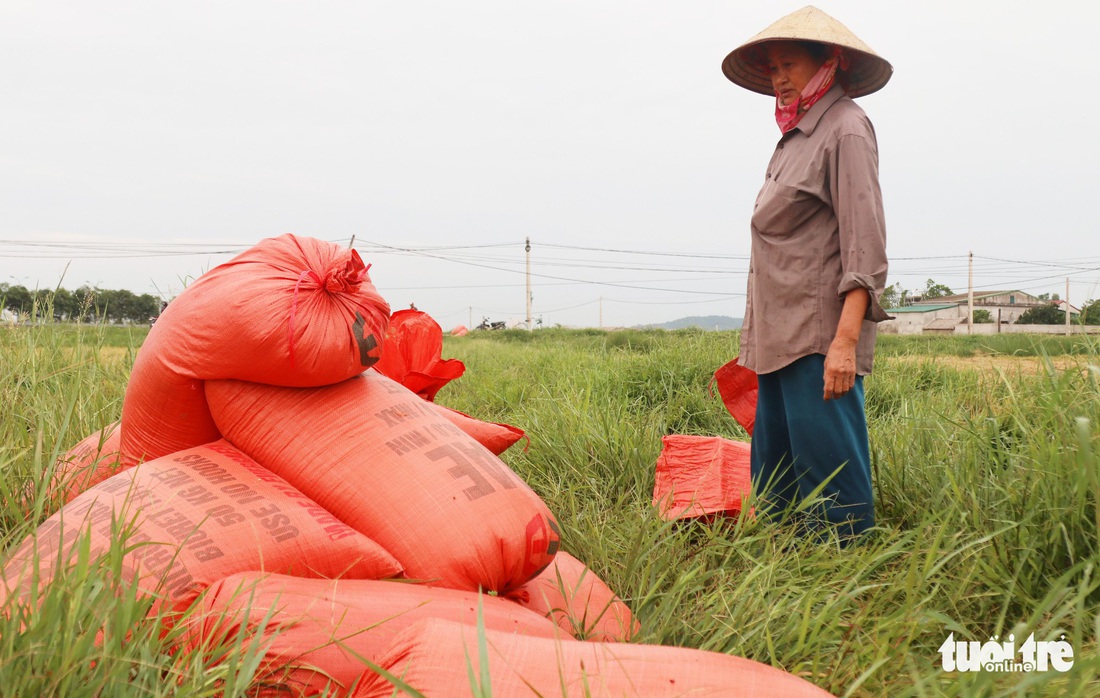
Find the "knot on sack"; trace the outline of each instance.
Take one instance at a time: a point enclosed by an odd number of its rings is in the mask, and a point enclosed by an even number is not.
[[[294,334],[297,308],[299,299],[299,294],[302,283],[306,278],[312,278],[318,286],[324,288],[325,284],[321,277],[314,271],[309,268],[300,272],[294,290],[291,307],[288,320],[288,350],[290,365],[293,370],[295,366],[294,349],[295,339]]]
[[[330,293],[355,293],[363,283],[368,280],[369,265],[365,264],[356,250],[352,249],[344,266],[340,269],[334,265],[325,276],[323,281],[318,280],[319,285]]]
[[[324,277],[311,269],[302,270],[299,275],[295,287],[288,322],[288,346],[290,365],[293,370],[295,366],[294,349],[295,340],[294,335],[299,294],[304,280],[311,279],[319,288],[331,293],[356,293],[364,282],[368,281],[369,264],[365,264],[356,250],[352,249],[343,267],[331,267]]]

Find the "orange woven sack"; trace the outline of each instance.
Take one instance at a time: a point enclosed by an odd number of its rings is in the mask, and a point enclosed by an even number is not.
[[[563,635],[553,622],[505,600],[476,592],[436,588],[391,581],[349,580],[330,581],[251,572],[234,575],[211,586],[186,630],[189,648],[225,646],[223,642],[242,633],[263,641],[264,653],[257,681],[285,695],[315,695],[330,689],[345,694],[368,665],[363,661],[378,662],[401,631],[419,620],[435,618],[477,626],[479,615],[484,628],[510,634],[551,638]]]
[[[62,497],[64,502],[68,502],[89,488],[107,479],[120,470],[120,448],[121,434],[118,422],[115,422],[89,435],[75,445],[58,460],[50,485],[51,489]]]
[[[525,432],[520,428],[502,423],[493,423],[482,421],[462,412],[436,404],[440,412],[445,418],[484,446],[494,454],[498,456],[521,439],[526,438]]]
[[[621,698],[625,696],[644,696],[648,698],[729,698],[823,698],[831,695],[796,675],[744,658],[689,648],[623,643],[593,643],[520,636],[488,630],[483,631],[493,698],[530,698],[534,696],[584,696],[592,698]],[[477,629],[448,621],[426,620],[411,626],[395,640],[391,651],[377,664],[424,695],[454,698],[486,694],[471,689],[482,659]],[[353,696],[363,698],[409,695],[375,672],[365,671]]]
[[[408,577],[451,588],[502,592],[525,583],[549,564],[557,550],[560,538],[556,521],[540,498],[502,461],[440,415],[434,406],[374,370],[336,385],[309,389],[293,389],[235,381],[207,381],[206,392],[217,425],[227,439],[343,520],[382,545],[402,564]]]
[[[311,500],[225,442],[219,441],[163,457],[124,471],[90,488],[49,518],[15,552],[3,569],[3,581],[9,591],[26,594],[32,585],[36,567],[41,584],[48,583],[59,561],[66,565],[75,555],[74,546],[87,531],[92,557],[105,553],[119,533],[114,522],[133,523],[123,564],[126,580],[136,578],[142,592],[159,596],[154,608],[180,609],[190,604],[205,586],[232,574],[252,569],[316,577],[386,578],[400,574],[401,566],[376,543],[341,522]]]
[[[750,444],[714,436],[669,435],[662,437],[663,449],[657,460],[653,504],[666,521],[689,518],[708,518],[718,514],[739,514],[742,510],[743,502],[751,493]]]
[[[122,448],[124,463],[128,465],[213,441],[220,437],[205,403],[202,382],[209,379],[237,379],[287,386],[318,386],[336,383],[361,372],[375,363],[388,321],[389,307],[370,282],[367,269],[357,252],[321,240],[285,235],[268,239],[203,275],[169,304],[153,326],[138,353],[126,391],[122,413]]]
[[[524,585],[507,593],[506,597],[535,612],[553,619],[564,630],[579,639],[598,641],[627,641],[640,631],[640,626],[633,618],[629,607],[593,572],[581,561],[564,551],[559,551],[548,568]]]
[[[756,373],[740,365],[736,357],[718,369],[713,376],[724,404],[731,415],[751,436],[753,432],[758,394],[758,382]]]
[[[462,376],[466,366],[457,359],[441,359],[443,330],[429,314],[413,309],[403,309],[392,314],[383,344],[381,357],[374,367],[377,371],[399,383],[426,400],[433,401],[437,392],[449,382]]]

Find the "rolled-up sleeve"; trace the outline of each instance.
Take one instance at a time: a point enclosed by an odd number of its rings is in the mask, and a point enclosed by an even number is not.
[[[877,323],[891,318],[881,306],[879,299],[885,288],[888,268],[884,210],[878,176],[878,155],[873,133],[868,122],[869,135],[845,135],[839,139],[830,164],[830,179],[832,203],[838,224],[842,275],[837,290],[837,296],[841,298],[852,289],[863,288],[869,292],[870,302],[864,318]]]

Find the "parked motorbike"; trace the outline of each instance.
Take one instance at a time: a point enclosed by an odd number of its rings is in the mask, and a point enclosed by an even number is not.
[[[474,329],[481,330],[498,330],[505,329],[506,325],[505,321],[498,321],[490,322],[487,317],[483,317],[482,322]]]

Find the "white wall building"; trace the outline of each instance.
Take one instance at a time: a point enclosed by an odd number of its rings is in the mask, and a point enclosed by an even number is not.
[[[879,323],[880,332],[899,334],[948,333],[956,332],[958,327],[966,327],[968,300],[967,294],[955,294],[948,296],[918,301],[906,307],[885,309],[895,319]],[[975,292],[973,303],[974,311],[985,310],[989,312],[994,328],[990,331],[997,332],[996,326],[1011,325],[1028,309],[1052,303],[1018,290]],[[1071,320],[1081,312],[1070,304]],[[1064,301],[1052,301],[1064,308]]]

